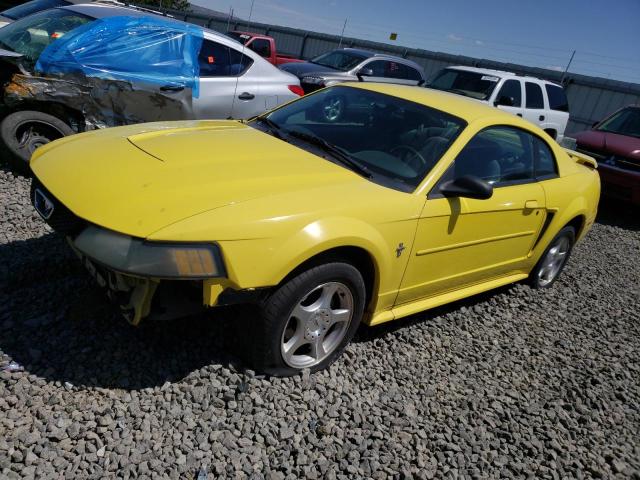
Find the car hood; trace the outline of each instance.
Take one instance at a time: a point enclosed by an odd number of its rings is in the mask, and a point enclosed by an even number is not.
[[[119,127],[68,137],[41,147],[31,159],[31,168],[37,178],[57,199],[78,216],[97,225],[130,235],[144,238],[165,227],[188,217],[226,206],[296,191],[309,195],[320,195],[323,187],[341,185],[351,189],[356,184],[370,183],[353,172],[247,125],[234,121],[188,121]]]
[[[577,147],[605,155],[610,154],[616,155],[633,159],[640,161],[640,138],[633,137],[614,133],[595,130],[592,130],[579,133],[576,136]]]
[[[281,70],[288,72],[295,75],[300,78],[310,74],[325,75],[330,75],[334,76],[346,73],[336,69],[307,62],[299,62],[297,63],[288,63],[281,66]]]

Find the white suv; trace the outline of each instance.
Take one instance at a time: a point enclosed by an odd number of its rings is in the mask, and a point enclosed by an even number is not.
[[[440,70],[426,87],[467,96],[524,118],[539,126],[558,142],[563,139],[569,116],[569,106],[564,90],[560,85],[533,77],[518,75],[510,72],[462,66],[452,66]]]

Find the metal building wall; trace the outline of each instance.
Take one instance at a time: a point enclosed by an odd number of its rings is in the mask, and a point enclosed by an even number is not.
[[[568,74],[563,80],[570,107],[570,119],[566,132],[570,134],[586,129],[610,113],[629,104],[640,104],[640,85],[595,77],[573,74]],[[389,53],[410,59],[422,66],[429,78],[442,68],[452,65],[463,65],[505,70],[534,76],[558,82],[561,78],[561,73],[556,71],[513,64],[391,45],[352,38],[343,38],[341,46],[361,48],[382,53]],[[305,60],[339,47],[340,42],[339,36],[320,33],[273,25],[232,21],[228,28],[232,30],[246,30],[273,36],[281,53],[295,55]],[[217,17],[206,17],[190,13],[166,11],[176,18],[203,26],[223,33],[227,32],[228,20]]]

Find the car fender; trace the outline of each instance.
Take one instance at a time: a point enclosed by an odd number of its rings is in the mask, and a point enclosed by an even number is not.
[[[370,224],[354,218],[342,217],[327,217],[307,224],[285,239],[279,238],[226,241],[220,242],[224,256],[229,258],[228,277],[238,288],[252,288],[274,286],[279,284],[295,269],[314,256],[338,247],[355,247],[363,249],[371,256],[376,273],[376,285],[380,278],[386,278],[386,273],[390,268],[391,257],[388,253],[391,247],[382,234]],[[243,259],[261,258],[259,269],[253,262]]]
[[[548,181],[542,183],[547,199],[547,211],[555,216],[538,244],[534,255],[536,261],[544,251],[550,242],[561,229],[577,217],[582,217],[584,221],[580,232],[576,232],[576,242],[584,237],[595,221],[600,192],[600,183],[596,170]]]

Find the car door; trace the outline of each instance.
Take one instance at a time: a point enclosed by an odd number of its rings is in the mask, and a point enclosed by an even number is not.
[[[522,82],[517,79],[506,79],[495,97],[495,102],[497,102],[497,108],[506,112],[522,117],[524,110],[522,102]],[[509,103],[510,101],[511,105],[506,105],[503,103]],[[509,102],[505,101],[509,98]]]
[[[525,81],[525,108],[523,111],[523,118],[538,126],[542,126],[546,120],[546,116],[544,99],[542,89],[540,85],[536,83],[528,81]]]
[[[430,193],[421,214],[411,255],[396,302],[400,304],[432,296],[509,274],[523,267],[544,223],[545,194],[534,174],[533,136],[528,132],[508,126],[496,126],[482,130],[469,141]],[[485,200],[466,198],[444,198],[439,192],[440,186],[445,182],[466,175],[476,175],[493,185],[492,197]]]
[[[247,75],[254,62],[251,58],[233,47],[205,38],[202,45],[198,58],[200,69],[199,96],[193,99],[193,107],[195,118],[202,119],[246,118],[256,111],[255,104],[259,99],[259,86],[257,81],[253,76]]]

